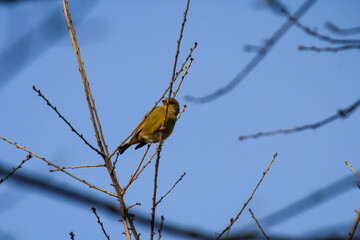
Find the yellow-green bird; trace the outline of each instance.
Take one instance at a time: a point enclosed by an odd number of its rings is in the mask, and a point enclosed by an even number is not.
[[[168,99],[163,100],[163,104],[160,106],[155,108],[138,128],[132,138],[119,148],[120,155],[128,148],[132,145],[139,144],[134,148],[137,149],[149,143],[160,142],[160,136],[162,131],[163,133],[162,139],[164,140],[169,137],[172,132],[174,127],[177,120],[177,116],[179,113],[179,103],[174,98],[170,98],[167,112],[165,128],[161,130],[164,120],[165,112]]]

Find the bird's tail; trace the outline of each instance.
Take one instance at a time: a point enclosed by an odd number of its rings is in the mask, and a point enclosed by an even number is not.
[[[132,145],[128,143],[123,144],[125,145],[120,146],[119,150],[120,154],[123,154],[123,152],[126,152],[124,151]]]

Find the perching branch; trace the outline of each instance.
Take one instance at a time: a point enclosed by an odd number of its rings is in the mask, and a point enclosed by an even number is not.
[[[141,121],[134,129],[120,144],[110,155],[109,158],[111,158],[126,141],[133,135],[142,124],[149,115],[155,108],[161,100],[165,97],[166,93],[170,90],[170,85],[164,92],[162,96],[156,101],[151,109],[145,115]],[[183,70],[183,69],[188,61],[191,57],[193,52],[197,46],[198,43],[196,41],[193,48],[190,48],[190,51],[187,57],[181,66],[180,70],[175,74],[175,81],[179,75]],[[180,84],[179,84],[178,88],[182,85]]]
[[[178,58],[178,57],[180,50],[180,46],[183,34],[183,33],[190,2],[190,0],[188,0],[187,3],[183,18],[182,25],[179,38],[177,42],[177,49],[176,51],[174,64],[172,76],[170,81],[168,94],[166,107],[165,110],[163,123],[161,129],[164,129],[166,124],[166,118],[168,111],[169,104],[172,92],[172,88],[173,84],[176,79],[175,76]],[[159,145],[156,152],[157,152],[157,156],[155,164],[154,182],[153,193],[152,201],[151,216],[151,220],[150,239],[153,240],[155,234],[154,229],[155,219],[156,203],[157,187],[158,169],[159,165],[161,148],[163,143],[163,131],[161,131],[159,141]]]

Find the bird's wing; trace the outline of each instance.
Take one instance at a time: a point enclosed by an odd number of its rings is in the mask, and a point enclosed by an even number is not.
[[[151,113],[141,126],[141,130],[143,130],[148,133],[154,133],[160,128],[161,128],[163,122],[165,111],[162,107],[156,107]]]

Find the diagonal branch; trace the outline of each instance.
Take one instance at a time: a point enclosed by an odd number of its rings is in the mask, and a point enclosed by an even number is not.
[[[100,218],[97,213],[96,210],[96,209],[97,208],[93,207],[91,208],[97,219],[97,221],[99,224],[104,234],[108,240],[110,240],[110,238],[108,234],[106,232],[104,228],[104,226],[100,219]]]
[[[312,129],[316,129],[325,125],[331,122],[340,118],[344,119],[350,115],[350,114],[356,110],[356,108],[360,106],[360,99],[354,103],[343,110],[337,110],[339,111],[335,114],[319,122],[318,122],[297,127],[288,129],[281,129],[273,131],[264,132],[260,132],[255,134],[245,135],[239,137],[239,140],[246,140],[252,138],[256,138],[265,136],[269,136],[279,134],[286,134],[301,131]]]
[[[267,240],[271,240],[270,239],[266,234],[262,228],[260,224],[256,218],[255,217],[251,209],[250,208],[248,209],[252,216],[252,217],[255,221],[262,233]]]
[[[357,226],[360,220],[360,209],[357,210],[357,215],[352,228],[351,233],[350,231],[348,240],[354,239],[353,238],[353,237],[355,233]]]
[[[50,106],[58,115],[71,129],[71,131],[72,131],[82,139],[86,145],[87,145],[92,149],[98,153],[100,155],[104,157],[103,153],[102,153],[97,149],[90,144],[83,136],[83,134],[81,134],[72,126],[70,122],[66,120],[64,116],[57,110],[56,106],[53,106],[46,97],[42,94],[40,90],[36,89],[35,85],[34,87],[33,85],[33,90],[37,92],[39,96],[45,100],[48,106]]]
[[[232,226],[237,220],[240,216],[243,211],[247,205],[251,200],[254,194],[261,183],[264,177],[269,170],[271,165],[274,161],[277,156],[277,153],[275,153],[272,159],[268,165],[267,169],[266,169],[258,183],[254,189],[248,200],[246,202],[240,211],[234,219],[232,218],[230,219],[230,223],[216,238],[216,240],[220,239],[220,238],[226,231],[226,237],[227,239],[230,229]]]
[[[94,100],[92,96],[91,92],[85,71],[83,62],[80,55],[80,52],[78,44],[76,38],[75,30],[74,30],[70,14],[68,8],[68,2],[65,0],[63,0],[64,11],[66,18],[72,42],[76,55],[79,67],[79,70],[81,74],[84,86],[84,88],[90,112],[91,119],[97,140],[99,146],[102,153],[105,153],[104,149],[104,145],[105,147],[106,153],[108,154],[106,145],[102,132],[101,127],[97,113]],[[100,135],[99,133],[100,130]],[[101,138],[100,136],[101,133]]]
[[[186,66],[185,71],[183,75],[177,88],[173,94],[173,97],[174,99],[177,93],[180,89],[182,83],[185,77],[188,73],[188,69],[190,68],[192,63],[194,59],[194,58],[191,57],[190,60],[189,64]]]
[[[181,176],[168,191],[168,192],[161,197],[156,203],[155,205],[157,205],[171,192],[175,187],[183,178],[186,174],[186,172],[184,172]]]
[[[14,169],[5,177],[6,178],[0,179],[0,184],[2,183],[9,177],[17,170],[22,167],[23,164],[31,158],[32,158],[32,155],[29,153],[25,159],[23,160],[22,161],[16,168],[12,168]]]
[[[107,169],[112,182],[113,187],[116,191],[123,219],[123,223],[127,239],[130,240],[131,236],[130,229],[136,240],[140,239],[139,238],[133,220],[128,211],[122,195],[121,196],[122,191],[115,172],[114,167],[111,161],[106,143],[103,135],[101,126],[96,109],[94,100],[92,96],[85,72],[84,67],[80,54],[78,45],[76,40],[75,33],[72,23],[71,17],[68,8],[68,4],[66,0],[63,0],[64,10],[70,34],[73,44],[74,49],[76,54],[79,66],[79,70],[81,74],[84,86],[86,96],[94,129],[96,137],[101,153],[106,154],[104,157],[105,165]]]
[[[348,161],[345,161],[345,164],[349,166],[352,172],[353,171],[354,172],[356,176],[360,179],[360,176],[358,174],[353,168]]]

